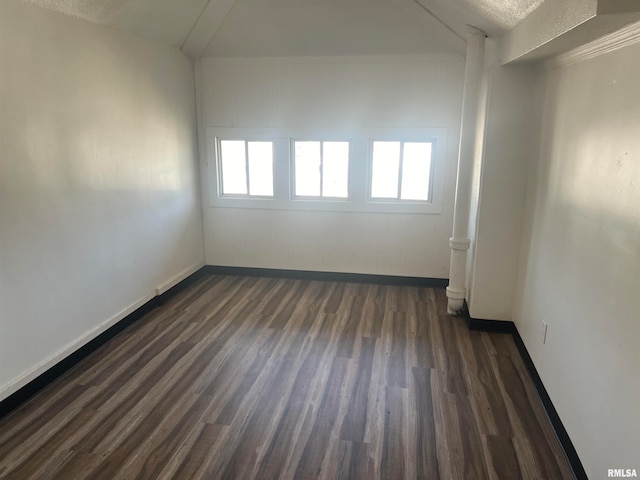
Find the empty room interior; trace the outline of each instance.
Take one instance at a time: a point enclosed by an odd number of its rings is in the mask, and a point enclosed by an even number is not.
[[[640,461],[640,2],[633,0],[1,0],[0,5],[0,479],[216,478],[225,479],[595,479],[638,476]]]

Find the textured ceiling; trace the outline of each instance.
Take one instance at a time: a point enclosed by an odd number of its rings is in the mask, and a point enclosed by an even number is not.
[[[196,45],[188,45],[189,55],[226,56],[337,55],[403,53],[460,52],[464,50],[464,25],[472,24],[492,35],[502,35],[534,10],[544,0],[23,0],[46,8],[125,31],[172,46],[181,47],[190,41]]]
[[[439,17],[455,29],[459,29],[460,25],[471,24],[493,36],[500,36],[512,28],[542,4],[544,0],[416,0],[426,6]]]
[[[402,53],[412,54],[451,51],[464,51],[464,41],[454,36],[436,20],[427,14],[414,3],[383,0],[307,0],[303,2],[294,0],[236,0],[232,9],[216,33],[205,52],[205,56],[230,56],[327,55],[389,54]]]
[[[181,47],[201,13],[208,0],[23,0],[36,5],[95,23],[109,26],[145,38],[172,46]]]

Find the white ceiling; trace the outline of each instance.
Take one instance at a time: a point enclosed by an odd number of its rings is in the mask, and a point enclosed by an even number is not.
[[[30,3],[95,23],[105,25],[172,46],[181,47],[205,6],[209,0],[23,0]]]
[[[500,36],[512,28],[542,4],[544,0],[417,0],[426,6],[447,23],[460,29],[461,25],[470,24],[484,31],[491,36]]]
[[[206,49],[205,56],[236,56],[319,55],[352,55],[378,53],[429,53],[460,48],[464,50],[464,41],[455,37],[431,16],[412,3],[386,0],[237,0],[232,9]]]
[[[464,51],[464,25],[472,24],[493,36],[502,35],[535,9],[544,0],[22,0],[47,8],[183,49],[192,56],[272,56],[305,55],[407,54]]]

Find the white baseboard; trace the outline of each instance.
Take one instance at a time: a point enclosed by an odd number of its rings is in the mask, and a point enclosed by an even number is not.
[[[162,283],[156,287],[156,295],[160,295],[164,293],[206,265],[204,258],[194,264],[188,267],[166,281]]]
[[[0,388],[0,402],[8,397],[48,370],[80,348],[151,300],[156,296],[164,293],[184,279],[197,271],[205,265],[205,260],[203,259],[188,267],[157,287],[154,294],[150,294],[143,297],[134,302],[107,320],[103,322],[40,363],[19,377]]]
[[[86,333],[34,367],[21,376],[4,386],[0,390],[0,401],[14,393],[83,346],[114,325],[155,297],[155,295],[150,294],[138,300],[119,312],[115,315]]]

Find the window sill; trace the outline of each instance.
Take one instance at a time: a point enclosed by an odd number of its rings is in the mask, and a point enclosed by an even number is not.
[[[365,202],[359,202],[344,200],[336,200],[282,199],[248,198],[227,198],[221,197],[212,200],[209,205],[214,208],[231,208],[277,210],[310,211],[345,212],[356,213],[393,213],[416,214],[438,214],[442,213],[441,205],[424,202],[381,202],[377,201]]]

